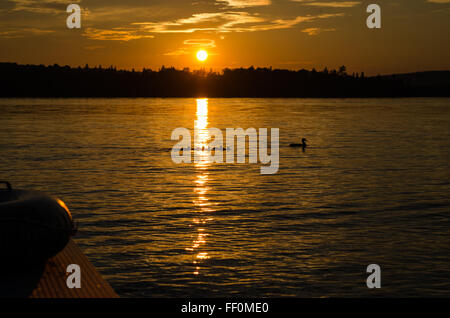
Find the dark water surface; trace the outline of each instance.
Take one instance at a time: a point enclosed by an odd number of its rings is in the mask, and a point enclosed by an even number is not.
[[[141,297],[238,296],[450,296],[450,99],[212,99],[206,100],[184,99],[0,99],[0,179],[9,180],[16,188],[37,189],[57,195],[67,203],[79,225],[80,231],[76,240],[91,260],[121,296]],[[260,175],[260,164],[173,164],[170,154],[172,130],[178,127],[195,128],[280,128],[280,169],[276,175]],[[380,264],[382,271],[382,289],[370,291],[366,286],[366,266],[373,263]],[[311,146],[305,151],[288,147],[289,143],[299,141],[299,137],[307,137]]]

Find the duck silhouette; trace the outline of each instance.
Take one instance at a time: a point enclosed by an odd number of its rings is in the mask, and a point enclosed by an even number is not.
[[[288,146],[293,147],[300,147],[304,149],[308,146],[307,145],[306,143],[307,139],[305,138],[303,138],[301,139],[302,143],[292,143]]]

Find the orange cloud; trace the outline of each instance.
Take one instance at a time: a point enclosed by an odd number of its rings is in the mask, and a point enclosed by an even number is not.
[[[205,47],[215,47],[215,41],[211,39],[188,39],[184,41],[183,44],[188,45],[198,46]]]
[[[291,0],[295,2],[300,2],[305,5],[310,6],[323,7],[342,8],[346,8],[353,7],[361,3],[360,1],[345,1],[337,2],[339,1],[327,2],[308,2],[304,0]]]
[[[227,3],[228,6],[240,8],[250,7],[257,6],[266,6],[271,4],[271,0],[219,0],[216,2],[223,2]]]
[[[92,28],[87,28],[83,35],[90,39],[95,40],[108,40],[123,41],[127,41],[139,39],[144,38],[153,38],[153,35],[145,34],[140,33],[138,30],[110,29],[112,30]]]
[[[302,30],[302,32],[306,33],[311,36],[316,35],[317,35],[322,32],[336,31],[335,30],[334,28],[325,29],[314,27],[310,27],[312,28],[307,28]]]
[[[192,33],[198,31],[211,31],[220,33],[235,32],[247,32],[262,31],[291,28],[300,23],[312,21],[319,19],[324,19],[345,16],[342,13],[300,16],[292,19],[279,19],[271,20],[261,17],[257,14],[251,14],[247,12],[219,12],[217,13],[207,13],[193,14],[191,17],[172,21],[161,22],[157,23],[153,22],[149,22],[133,23],[133,25],[138,26],[151,33]]]

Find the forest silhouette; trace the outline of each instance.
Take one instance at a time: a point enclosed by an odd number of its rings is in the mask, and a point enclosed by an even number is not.
[[[201,70],[178,69],[162,67],[157,71],[146,69],[140,71],[130,70],[118,70],[114,67],[75,67],[53,65],[49,66],[39,65],[20,65],[16,63],[0,63],[0,97],[405,97],[450,96],[450,71],[437,71],[367,77],[357,73],[347,74],[345,66],[340,67],[339,70],[292,70],[265,68],[247,68],[225,69],[221,72]]]

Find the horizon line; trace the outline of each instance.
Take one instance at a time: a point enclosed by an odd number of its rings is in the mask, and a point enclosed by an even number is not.
[[[145,66],[137,70],[134,68],[129,69],[125,68],[117,68],[117,66],[113,65],[106,66],[101,64],[90,66],[88,62],[84,65],[79,65],[75,66],[67,64],[61,65],[57,63],[51,64],[42,64],[23,63],[7,61],[0,61],[0,64],[15,64],[19,66],[26,66],[63,67],[61,68],[68,67],[72,69],[86,68],[86,66],[90,69],[105,69],[105,70],[113,68],[117,71],[132,72],[136,72],[151,71],[158,72],[164,69],[173,69],[178,71],[201,72],[207,71],[209,74],[214,73],[220,73],[227,69],[232,70],[247,69],[255,69],[253,70],[265,69],[296,72],[301,71],[306,71],[311,72],[315,71],[319,73],[325,71],[326,68],[328,72],[339,71],[335,69],[325,66],[323,69],[319,70],[314,67],[310,69],[302,68],[293,69],[287,68],[275,68],[272,66],[258,66],[252,65],[247,67],[243,66],[235,67],[227,67],[223,68],[219,71],[213,71],[213,68],[209,68],[209,71],[205,70],[208,68],[204,67],[197,69],[192,69],[189,67],[178,68],[174,66],[168,66],[162,65],[157,69],[147,68]],[[431,69],[429,70],[394,73],[388,73],[384,74],[378,73],[375,75],[367,75],[367,77],[386,76],[401,75],[436,72],[450,72],[450,69]],[[361,74],[366,72],[350,72],[349,74]]]

